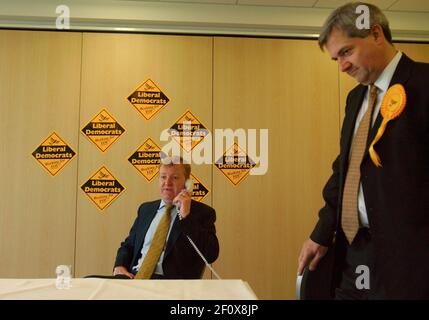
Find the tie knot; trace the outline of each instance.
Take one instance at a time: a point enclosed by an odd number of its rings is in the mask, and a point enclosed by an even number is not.
[[[378,89],[377,86],[373,85],[370,85],[370,96],[374,96],[378,93]]]

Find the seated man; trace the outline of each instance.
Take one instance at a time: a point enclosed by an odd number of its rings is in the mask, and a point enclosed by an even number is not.
[[[185,181],[190,178],[191,166],[185,163],[181,157],[167,158],[162,159],[159,176],[160,200],[143,203],[138,210],[138,215],[127,238],[122,242],[118,251],[113,272],[114,276],[125,275],[132,279],[196,279],[201,278],[205,265],[203,261],[189,241],[188,236],[193,241],[209,263],[215,262],[219,253],[219,244],[216,235],[215,225],[216,215],[215,210],[209,206],[191,199],[191,195],[185,188]]]

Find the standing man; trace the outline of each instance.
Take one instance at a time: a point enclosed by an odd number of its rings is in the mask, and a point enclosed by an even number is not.
[[[325,23],[319,38],[320,47],[327,50],[331,58],[338,63],[341,70],[357,80],[360,84],[349,92],[346,103],[346,111],[341,133],[340,153],[333,164],[333,172],[323,190],[325,205],[319,212],[319,220],[309,239],[304,244],[300,254],[298,270],[299,275],[307,265],[313,271],[328,250],[332,250],[334,265],[331,276],[336,299],[429,299],[429,65],[413,61],[394,47],[388,22],[381,10],[370,4],[358,2],[347,4],[333,11]],[[363,9],[369,10],[369,23],[367,28],[362,28],[362,15]]]
[[[187,236],[193,241],[209,263],[215,262],[219,253],[219,246],[215,228],[216,213],[214,209],[202,203],[192,200],[190,194],[185,188],[185,181],[190,179],[191,168],[189,164],[184,163],[183,158],[175,157],[162,159],[159,176],[160,200],[143,203],[138,210],[138,215],[131,229],[128,237],[122,242],[117,254],[113,275],[125,275],[133,279],[198,279],[202,276],[205,265],[202,259],[191,244]]]

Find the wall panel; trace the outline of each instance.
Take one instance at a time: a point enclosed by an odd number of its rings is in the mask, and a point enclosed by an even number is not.
[[[222,253],[215,265],[224,278],[240,278],[249,282],[259,298],[268,299],[293,299],[295,295],[295,285],[298,253],[315,224],[318,210],[322,203],[321,190],[330,172],[330,166],[338,150],[338,77],[335,66],[321,54],[315,41],[225,38],[215,38],[214,53],[214,128],[269,129],[269,168],[267,174],[260,176],[249,176],[237,186],[233,186],[218,169],[214,171],[213,204],[219,213],[218,227]]]
[[[1,112],[0,165],[2,172],[0,211],[0,277],[55,277],[55,266],[61,264],[74,265],[77,161],[76,157],[53,177],[32,157],[32,153],[54,130],[76,152],[78,152],[78,134],[77,130],[79,111],[81,52],[81,33],[67,33],[0,30],[0,108]]]
[[[106,108],[111,114],[127,131],[104,154],[84,136],[80,134],[79,183],[83,183],[104,164],[127,190],[106,209],[100,211],[82,191],[78,190],[76,266],[77,274],[81,276],[89,274],[107,274],[111,273],[116,253],[121,241],[126,237],[137,213],[138,206],[143,202],[159,198],[158,180],[156,176],[150,183],[126,160],[149,136],[160,146],[166,143],[159,140],[161,131],[170,127],[188,108],[209,129],[211,129],[212,104],[212,39],[208,37],[186,37],[176,36],[94,34],[84,34],[83,44],[82,81],[82,105],[80,119],[81,128],[93,118],[102,108]],[[149,120],[145,119],[129,102],[126,98],[149,77],[170,99],[168,104]],[[211,165],[194,166],[193,171],[200,180],[211,190]],[[211,193],[203,202],[211,204]]]

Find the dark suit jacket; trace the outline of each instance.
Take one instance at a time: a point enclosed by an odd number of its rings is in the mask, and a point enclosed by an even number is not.
[[[201,278],[205,265],[201,258],[196,252],[188,240],[185,235],[188,235],[197,246],[210,264],[217,259],[219,251],[219,246],[215,228],[216,213],[214,209],[202,203],[192,200],[190,214],[184,219],[180,221],[177,216],[174,222],[167,243],[163,264],[164,276],[169,279],[197,279]],[[132,267],[136,265],[141,255],[141,251],[147,231],[160,205],[160,200],[143,203],[138,210],[138,215],[132,227],[128,236],[118,249],[115,266],[125,266],[130,272]]]
[[[385,132],[375,147],[382,161],[382,167],[378,168],[372,163],[367,150],[361,165],[361,178],[370,227],[375,248],[375,279],[370,285],[376,288],[383,287],[388,299],[429,298],[429,65],[415,62],[403,54],[389,86],[399,83],[404,86],[407,97],[406,106],[401,115],[389,123]],[[319,211],[319,220],[310,238],[314,241],[325,246],[330,245],[335,234],[335,263],[333,287],[338,280],[339,268],[343,260],[345,244],[341,224],[341,207],[345,176],[348,164],[348,156],[357,115],[367,89],[359,84],[347,96],[346,113],[341,132],[340,153],[333,165],[333,172],[323,191],[325,206]],[[373,141],[383,117],[379,114],[374,125],[369,134],[368,145]]]

